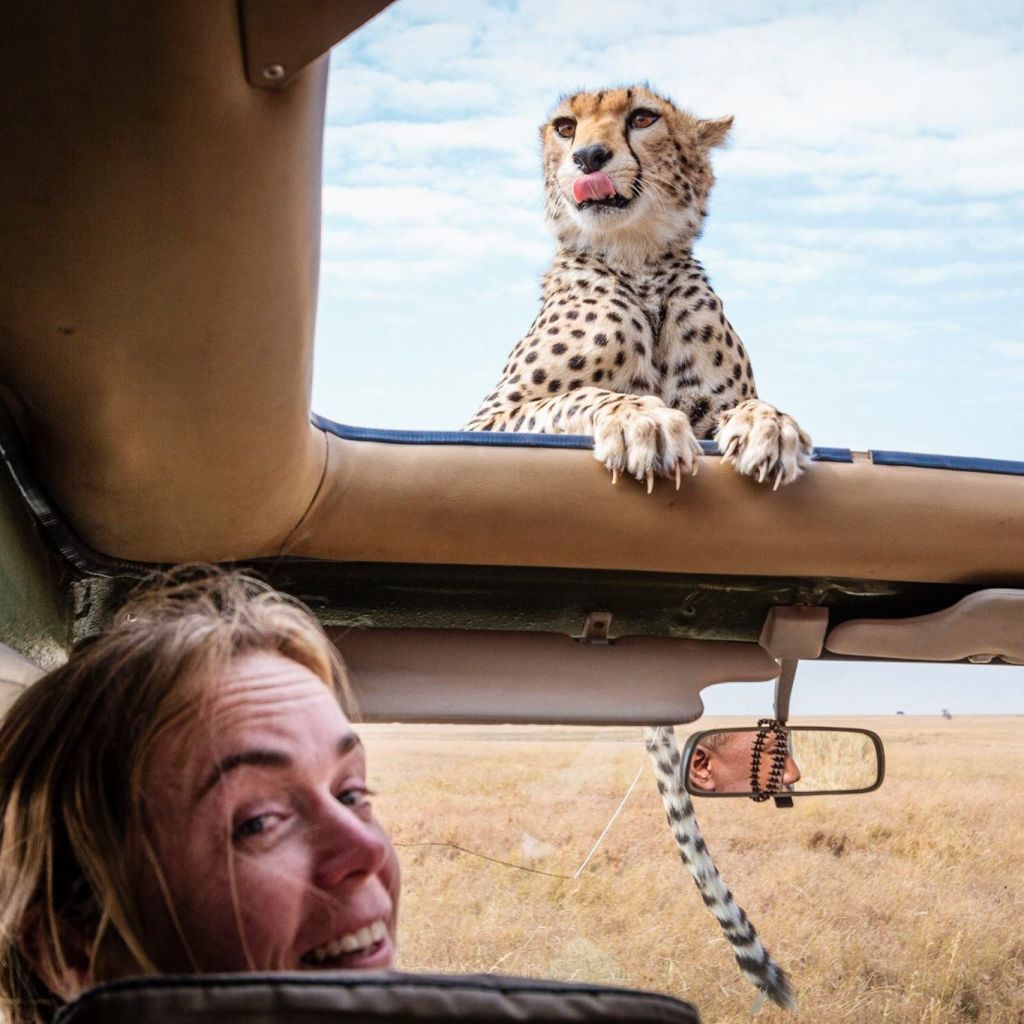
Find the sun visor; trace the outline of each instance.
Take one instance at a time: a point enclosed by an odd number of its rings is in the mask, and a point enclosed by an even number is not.
[[[346,663],[354,689],[358,716],[365,721],[410,722],[616,725],[678,723],[696,720],[704,712],[699,690],[710,684],[731,681],[768,681],[777,675],[778,665],[760,646],[748,643],[631,636],[596,643],[555,633],[469,630],[335,629],[327,630]]]

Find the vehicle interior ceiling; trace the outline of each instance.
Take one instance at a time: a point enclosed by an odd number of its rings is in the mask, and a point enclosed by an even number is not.
[[[709,451],[702,472],[679,491],[660,481],[651,495],[630,480],[611,487],[586,438],[389,432],[349,428],[310,415],[311,370],[317,282],[323,120],[329,47],[387,4],[291,4],[286,23],[268,0],[197,0],[143,9],[125,0],[97,12],[80,5],[31,5],[16,15],[5,48],[8,84],[0,98],[9,161],[0,202],[0,240],[6,259],[0,287],[0,436],[5,462],[0,519],[0,671],[6,686],[20,687],[107,621],[128,589],[151,568],[190,560],[251,566],[313,607],[350,664],[365,717],[390,721],[622,723],[693,720],[701,715],[700,689],[712,682],[774,679],[781,663],[814,657],[1024,664],[1024,465],[820,448],[801,481],[776,493],[739,477]],[[622,699],[621,679],[644,680]]]

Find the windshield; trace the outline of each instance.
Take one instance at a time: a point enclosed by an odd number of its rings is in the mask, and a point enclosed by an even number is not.
[[[657,989],[695,1002],[706,1021],[747,1022],[754,991],[740,975],[726,942],[676,854],[639,735],[634,729],[362,726],[375,770],[378,807],[399,848],[405,877],[401,964],[404,969],[511,973]],[[1009,1020],[1020,1009],[1019,900],[1007,882],[1019,873],[1020,829],[1005,824],[1024,820],[1022,719],[1018,717],[889,715],[794,718],[794,723],[857,725],[877,730],[886,746],[887,778],[881,790],[862,797],[810,797],[786,811],[745,799],[696,801],[697,818],[716,865],[769,950],[790,976],[803,1014],[814,1020]],[[750,717],[709,716],[694,727],[749,725]],[[956,769],[969,750],[970,782]]]
[[[540,281],[557,249],[548,227],[537,131],[565,93],[643,82],[701,118],[735,118],[728,144],[712,154],[716,181],[694,251],[756,366],[759,392],[797,417],[818,445],[1022,459],[1024,339],[1020,329],[1024,251],[1024,68],[1017,13],[1007,5],[747,5],[482,3],[464,7],[403,0],[343,43],[332,55],[325,157],[323,249],[313,406],[339,422],[375,427],[455,430],[466,423],[495,384],[512,348],[538,318]],[[697,814],[717,866],[780,963],[791,972],[805,1014],[813,1020],[1011,1021],[1022,1013],[1019,876],[1024,752],[1018,669],[802,663],[794,696],[795,723],[867,726],[886,742],[887,782],[868,796],[809,799],[786,811],[744,800],[698,802]],[[708,1021],[747,1021],[752,993],[677,857],[636,729],[370,726],[365,730],[377,769],[380,807],[402,848],[407,884],[402,966],[409,969],[506,972],[626,984],[663,990],[695,1001]],[[748,725],[771,710],[771,689],[721,686],[696,728]]]

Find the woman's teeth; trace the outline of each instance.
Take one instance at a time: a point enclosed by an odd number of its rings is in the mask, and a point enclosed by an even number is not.
[[[364,950],[384,939],[387,934],[387,929],[383,920],[378,920],[355,932],[346,934],[338,939],[315,948],[303,957],[304,960],[310,960],[320,963],[340,955]]]

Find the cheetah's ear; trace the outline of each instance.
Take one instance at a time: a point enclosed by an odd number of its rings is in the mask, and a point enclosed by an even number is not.
[[[699,120],[698,125],[698,138],[701,144],[709,148],[723,145],[726,141],[734,120],[732,116],[711,120]]]

